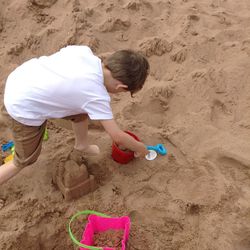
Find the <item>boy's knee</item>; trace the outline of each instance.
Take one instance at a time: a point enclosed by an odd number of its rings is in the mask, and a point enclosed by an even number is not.
[[[30,158],[23,158],[25,159],[20,158],[15,155],[14,156],[14,161],[13,159],[14,164],[17,168],[22,169],[26,167],[31,165],[36,162],[39,156],[34,157]]]

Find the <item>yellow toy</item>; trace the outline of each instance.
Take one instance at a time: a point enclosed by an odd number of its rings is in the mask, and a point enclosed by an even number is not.
[[[11,154],[4,159],[4,163],[6,163],[12,160],[13,160],[13,154]]]

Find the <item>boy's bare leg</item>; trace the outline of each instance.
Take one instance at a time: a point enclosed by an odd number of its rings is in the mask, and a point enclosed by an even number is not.
[[[84,118],[84,120],[76,122],[72,122],[72,127],[75,134],[75,143],[74,148],[77,150],[85,152],[91,154],[99,154],[100,152],[100,150],[98,146],[96,145],[89,145],[88,140],[88,118],[87,114]]]
[[[0,167],[0,185],[2,184],[17,174],[17,173],[22,169],[15,166],[13,161],[10,161],[6,163],[1,166]]]

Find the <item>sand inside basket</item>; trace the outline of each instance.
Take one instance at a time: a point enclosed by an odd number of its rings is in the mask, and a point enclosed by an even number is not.
[[[110,247],[114,248],[118,250],[118,249],[120,250],[122,246],[122,240],[124,231],[122,230],[107,230],[107,231],[95,233],[94,236],[94,246],[103,247]]]

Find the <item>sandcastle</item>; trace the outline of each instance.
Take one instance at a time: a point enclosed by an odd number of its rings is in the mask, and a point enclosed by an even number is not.
[[[86,165],[82,162],[80,166],[76,161],[70,159],[65,162],[66,163],[62,167],[56,170],[53,177],[53,181],[61,191],[66,201],[72,200],[80,197],[96,190],[97,186],[95,179],[93,175],[89,175]]]

